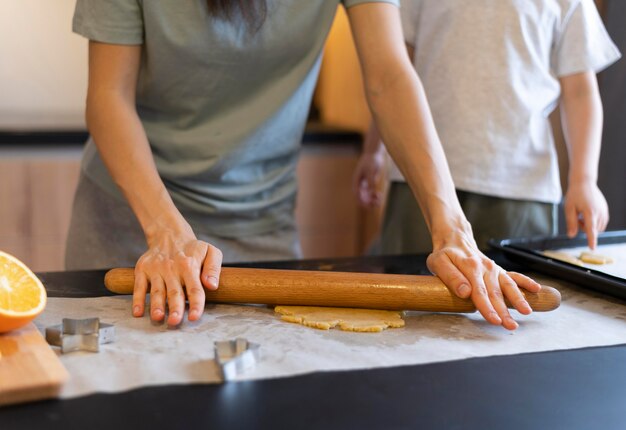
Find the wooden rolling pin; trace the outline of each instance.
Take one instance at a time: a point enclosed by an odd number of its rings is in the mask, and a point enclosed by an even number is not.
[[[217,303],[243,303],[277,305],[298,305],[422,311],[441,312],[470,313],[477,310],[470,299],[462,299],[451,293],[439,278],[430,276],[318,271],[289,270],[223,267],[221,271],[219,287],[216,291],[206,291],[206,301]],[[132,294],[134,285],[134,270],[130,268],[111,269],[105,276],[105,287],[111,291],[120,294]],[[522,291],[533,311],[552,311],[560,305],[560,293],[552,287],[544,286],[538,294]]]

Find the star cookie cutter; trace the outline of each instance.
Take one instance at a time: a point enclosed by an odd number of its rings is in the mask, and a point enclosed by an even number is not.
[[[99,318],[75,319],[64,318],[61,324],[46,328],[45,333],[47,342],[51,345],[56,346],[60,346],[62,354],[77,351],[99,352],[100,345],[113,342],[115,338],[115,327],[111,324],[101,323]]]
[[[222,380],[227,381],[235,379],[237,376],[254,367],[260,358],[260,344],[248,342],[245,338],[237,338],[233,340],[221,341],[214,341],[215,360],[219,367],[221,372]]]

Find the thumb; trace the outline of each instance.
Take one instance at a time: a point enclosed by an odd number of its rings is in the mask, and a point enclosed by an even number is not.
[[[211,245],[209,245],[202,267],[201,278],[202,285],[209,290],[217,290],[219,283],[219,279],[223,256],[221,251],[217,248]]]

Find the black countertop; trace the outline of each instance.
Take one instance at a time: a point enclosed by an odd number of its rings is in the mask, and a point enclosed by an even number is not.
[[[57,400],[0,408],[0,426],[2,430],[25,429],[144,429],[177,428],[368,429],[592,429],[626,429],[626,345],[470,359],[430,364],[366,370],[314,373],[302,376],[216,385],[207,384],[149,387],[116,394],[98,394],[67,400]],[[246,264],[237,266],[403,273],[425,273],[425,256],[416,255]],[[40,273],[51,296],[95,296],[108,294],[101,283],[105,271]],[[490,254],[492,258],[509,269],[516,269],[498,254]]]
[[[83,146],[89,136],[87,130],[0,130],[0,148],[4,145],[8,145],[13,146],[17,145],[24,146],[35,145],[39,146],[44,145],[72,145]],[[362,135],[356,131],[313,121],[307,124],[302,140],[303,144],[324,143],[360,145],[362,140]]]

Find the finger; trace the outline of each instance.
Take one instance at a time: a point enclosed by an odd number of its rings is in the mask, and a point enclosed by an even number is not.
[[[526,290],[533,293],[538,293],[542,288],[540,284],[529,277],[525,275],[521,274],[517,272],[507,272],[507,274],[517,285],[517,286]]]
[[[364,166],[363,166],[360,161],[356,168],[353,177],[353,182],[352,182],[354,190],[358,193],[360,193],[360,190],[363,186],[363,182],[365,178]]]
[[[141,270],[135,270],[134,286],[132,304],[132,312],[134,317],[139,317],[143,316],[145,310],[145,306],[146,296],[148,288],[148,281],[145,273]]]
[[[597,232],[596,228],[597,223],[597,219],[595,219],[591,211],[585,211],[584,216],[585,223],[584,226],[584,230],[587,236],[587,242],[590,249],[595,249],[597,242]]]
[[[183,272],[183,278],[186,292],[189,303],[189,310],[188,319],[191,321],[199,320],[204,309],[205,303],[205,292],[200,281],[200,277],[197,270],[187,270]]]
[[[376,191],[373,192],[372,202],[372,206],[375,207],[380,207],[380,206],[382,203],[382,194],[381,192],[376,190]]]
[[[370,205],[371,199],[371,195],[368,188],[366,183],[365,180],[361,183],[361,185],[359,189],[359,195],[360,203],[364,206],[366,207]]]
[[[599,232],[603,232],[605,231],[608,224],[608,214],[604,213],[601,217],[599,217],[598,223],[598,227],[597,231]]]
[[[494,325],[502,325],[502,320],[492,304],[487,287],[483,278],[477,273],[472,276],[468,276],[472,285],[472,293],[471,295],[472,301],[485,320]]]
[[[444,284],[460,298],[467,298],[471,295],[472,289],[468,280],[463,274],[453,263],[448,255],[443,252],[438,252],[430,255],[427,260],[427,264],[430,271],[441,279]]]
[[[492,324],[497,325],[502,324],[502,320],[495,309],[489,296],[489,291],[485,283],[483,263],[479,257],[461,258],[456,264],[469,281],[471,285],[471,297],[472,301],[485,320]]]
[[[510,314],[507,305],[504,300],[503,291],[500,284],[499,275],[501,273],[499,269],[489,269],[484,276],[484,280],[490,302],[500,319],[503,327],[509,330],[514,330],[519,327]]]
[[[579,220],[578,218],[578,214],[574,205],[570,205],[566,204],[564,208],[564,211],[566,223],[567,236],[571,238],[575,236],[578,232],[578,224]]]
[[[596,232],[598,235],[606,229],[608,215],[607,211],[599,211],[597,215],[596,222]]]
[[[167,324],[170,326],[176,326],[180,324],[184,315],[185,303],[185,295],[180,280],[172,274],[167,276],[166,283],[166,289],[168,313]]]
[[[162,321],[165,315],[165,287],[163,279],[160,276],[156,275],[150,278],[150,284],[151,288],[150,295],[150,316],[153,321]]]
[[[515,281],[506,273],[503,272],[499,274],[498,280],[503,294],[517,311],[524,315],[528,315],[532,313],[532,309],[523,295]]]
[[[607,210],[606,214],[605,212],[604,225],[602,231],[606,230],[607,227],[609,222],[610,222],[610,215]]]
[[[219,278],[222,262],[222,252],[217,248],[209,244],[202,266],[201,282],[204,287],[210,290],[217,290],[219,283]]]

